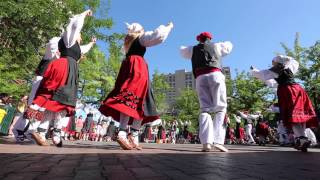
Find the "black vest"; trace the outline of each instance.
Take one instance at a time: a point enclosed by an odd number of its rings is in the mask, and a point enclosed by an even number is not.
[[[142,46],[139,41],[139,38],[137,38],[132,42],[131,46],[128,51],[126,55],[126,57],[128,57],[132,55],[136,55],[141,56],[143,57],[146,51],[146,47]]]
[[[278,74],[279,75],[277,79],[276,77],[275,79],[279,85],[287,85],[294,84],[296,83],[294,79],[294,76],[291,70],[287,68],[288,69],[284,69],[284,66],[282,65],[278,66],[275,66],[269,69],[269,70],[274,72]]]
[[[195,73],[196,69],[201,68],[217,68],[221,69],[221,60],[218,56],[214,48],[210,46],[209,41],[204,42],[206,43],[200,43],[197,45],[193,47],[193,52],[191,60],[192,60],[192,68],[194,76],[195,76]]]
[[[61,57],[67,57],[67,56],[71,57],[77,61],[81,58],[81,51],[80,46],[77,41],[74,45],[69,48],[66,47],[64,42],[63,39],[64,38],[61,38],[58,43],[58,47],[61,54]]]
[[[78,85],[79,74],[78,73],[78,65],[77,61],[81,58],[81,50],[79,45],[76,41],[76,44],[69,48],[66,48],[66,47],[62,38],[61,38],[58,44],[59,50],[61,54],[61,57],[63,57],[67,59],[68,63],[68,77],[66,83],[66,84],[58,88],[54,93],[52,99],[66,105],[75,106],[76,106],[77,95]]]

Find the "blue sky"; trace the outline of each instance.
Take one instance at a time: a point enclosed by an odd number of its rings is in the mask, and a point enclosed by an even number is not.
[[[213,41],[218,42],[227,40],[232,42],[234,46],[233,52],[223,60],[223,66],[231,66],[233,78],[235,76],[234,69],[247,71],[252,64],[259,68],[265,68],[269,66],[274,55],[278,52],[283,52],[279,42],[283,42],[292,47],[296,31],[300,33],[301,41],[302,46],[308,47],[314,44],[316,40],[320,40],[320,31],[319,14],[320,0],[225,0],[221,1],[215,0],[129,0],[112,0],[109,15],[114,20],[114,26],[109,32],[126,32],[124,22],[138,22],[144,26],[145,30],[153,30],[161,24],[166,24],[171,20],[174,24],[174,28],[165,43],[159,45],[148,49],[145,58],[149,64],[150,74],[156,69],[163,73],[169,73],[179,69],[191,70],[191,62],[180,57],[179,50],[180,45],[193,45],[197,43],[195,39],[196,35],[203,31],[210,31],[214,36]],[[100,43],[97,43],[101,49],[107,53],[107,48]]]

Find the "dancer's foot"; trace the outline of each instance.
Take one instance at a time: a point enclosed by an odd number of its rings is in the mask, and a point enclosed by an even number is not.
[[[119,137],[118,135],[117,140],[117,141],[123,150],[132,150],[133,148],[128,141],[128,139],[127,138]]]
[[[295,144],[294,148],[298,150],[301,150],[303,152],[307,152],[309,147],[310,147],[311,141],[306,137],[300,136],[302,137],[297,138]]]
[[[203,144],[202,152],[209,152],[211,149],[212,148],[210,143],[205,143],[207,144]]]
[[[138,136],[134,136],[133,134],[129,134],[128,137],[129,142],[132,148],[139,150],[142,150],[142,148],[139,144],[139,141]]]
[[[61,133],[61,129],[55,129],[57,128],[53,129],[52,134],[52,140],[53,144],[57,147],[62,147],[62,140]]]
[[[32,139],[35,140],[36,143],[41,146],[48,146],[49,145],[45,139],[38,133],[36,132],[32,132],[31,135]]]
[[[228,152],[228,149],[223,146],[224,145],[218,144],[214,144],[214,147],[221,151],[222,152]]]

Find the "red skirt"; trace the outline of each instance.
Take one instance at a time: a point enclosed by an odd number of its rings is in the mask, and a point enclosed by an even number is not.
[[[133,55],[123,61],[116,81],[114,88],[103,102],[99,109],[102,114],[106,116],[111,116],[114,120],[119,121],[120,113],[126,114],[127,116],[131,117],[129,124],[132,123],[132,119],[143,120],[142,124],[146,123],[151,122],[159,118],[158,116],[145,116],[144,111],[143,104],[147,94],[149,77],[148,68],[142,56]]]
[[[313,106],[305,90],[298,84],[293,84],[291,85],[281,85],[279,86],[277,91],[279,104],[280,113],[280,117],[286,127],[291,127],[292,123],[306,123],[307,127],[316,127],[318,124]]]
[[[59,87],[65,85],[65,84],[67,80],[69,71],[68,68],[68,62],[66,58],[61,58],[51,62],[45,72],[39,88],[35,97],[33,101],[33,104],[37,104],[39,106],[45,108],[50,111],[55,112],[59,112],[65,110],[66,110],[68,114],[72,114],[72,111],[73,113],[75,107],[67,105],[62,104],[52,99],[53,95],[53,91],[57,90]]]

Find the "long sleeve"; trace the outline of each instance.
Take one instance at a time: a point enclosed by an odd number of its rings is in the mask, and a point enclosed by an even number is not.
[[[254,69],[251,71],[253,76],[265,82],[267,80],[274,79],[278,77],[278,74],[273,72],[269,70],[262,70]]]
[[[241,117],[238,116],[234,114],[233,115],[234,118],[237,123],[241,123]]]
[[[249,117],[247,115],[239,111],[239,114],[241,118],[247,119]]]
[[[269,70],[259,70],[255,68],[252,70],[251,71],[252,75],[257,78],[264,82],[268,87],[273,88],[277,88],[278,84],[274,79],[278,77],[278,74],[273,72]]]
[[[218,56],[222,57],[227,55],[230,54],[233,48],[233,44],[229,41],[225,41],[225,42],[212,43],[211,45],[213,46],[218,54]]]
[[[148,31],[143,34],[140,38],[140,40],[139,40],[142,46],[149,47],[154,46],[161,43],[165,41],[171,31],[173,27],[171,24],[170,25],[164,26],[165,25],[160,25],[158,28],[153,31]]]
[[[259,115],[250,114],[249,113],[248,118],[255,120],[259,118]]]
[[[80,14],[76,15],[71,18],[70,17],[70,21],[66,29],[66,30],[63,35],[63,39],[66,47],[69,48],[75,44],[78,37],[79,36],[84,23],[84,20],[86,16],[90,10],[88,10]]]
[[[94,43],[92,42],[89,43],[85,45],[80,46],[81,52],[81,54],[85,54],[93,47]]]
[[[272,88],[277,88],[278,86],[278,82],[277,84],[276,80],[272,79],[270,79],[263,82],[269,87]]]
[[[183,46],[181,46],[180,49],[180,53],[183,58],[188,59],[190,60],[192,57],[193,50],[193,46],[187,46],[189,47]]]

